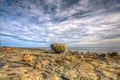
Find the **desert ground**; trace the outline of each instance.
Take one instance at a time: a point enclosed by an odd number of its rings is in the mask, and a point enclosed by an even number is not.
[[[110,56],[109,54],[103,55],[102,55],[95,53],[88,54],[77,52],[68,51],[59,54],[52,51],[53,50],[49,50],[34,48],[16,48],[0,47],[0,80],[120,80],[120,55],[116,56]]]

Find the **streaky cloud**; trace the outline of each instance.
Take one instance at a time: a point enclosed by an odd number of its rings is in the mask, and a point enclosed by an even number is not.
[[[0,27],[1,27],[0,31],[0,35],[2,42],[9,42],[9,45],[12,45],[7,39],[11,38],[11,42],[13,38],[13,41],[18,40],[24,43],[26,42],[33,43],[38,44],[36,43],[46,44],[46,45],[53,42],[63,42],[68,44],[69,45],[80,46],[78,45],[94,44],[96,45],[101,43],[106,44],[104,43],[109,42],[109,44],[113,44],[116,43],[120,44],[119,38],[120,36],[120,0],[69,0],[0,0]],[[114,39],[115,40],[117,41],[115,43]],[[4,45],[4,43],[1,44]]]

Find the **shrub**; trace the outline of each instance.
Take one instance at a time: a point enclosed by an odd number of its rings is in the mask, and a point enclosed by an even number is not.
[[[111,57],[116,56],[118,56],[118,52],[112,52],[111,55]]]
[[[50,46],[52,50],[53,50],[57,53],[61,53],[65,51],[66,49],[66,44],[58,43],[52,43]]]

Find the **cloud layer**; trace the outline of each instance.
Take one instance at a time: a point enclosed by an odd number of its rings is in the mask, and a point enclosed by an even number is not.
[[[0,31],[1,45],[18,46],[34,46],[32,47],[39,46],[46,46],[51,43],[54,42],[60,42],[65,43],[70,46],[80,46],[78,45],[87,46],[85,45],[90,46],[94,45],[96,46],[100,46],[104,44],[110,46],[119,46],[120,44],[120,1],[118,0],[0,0]]]

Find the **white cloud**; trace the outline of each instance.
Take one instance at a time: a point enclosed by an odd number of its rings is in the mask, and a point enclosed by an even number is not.
[[[20,11],[24,17],[18,18],[15,21],[14,19],[10,21],[8,19],[5,24],[5,20],[1,20],[2,24],[2,30],[0,33],[0,34],[4,34],[2,36],[3,41],[6,38],[14,38],[13,42],[16,38],[16,41],[19,40],[29,41],[39,43],[39,42],[44,43],[44,42],[48,43],[55,42],[64,42],[69,44],[73,43],[71,44],[96,44],[109,42],[114,43],[115,41],[111,39],[117,39],[117,41],[119,40],[120,30],[120,12],[105,12],[107,11],[105,7],[104,9],[103,7],[97,10],[89,2],[89,0],[82,0],[77,3],[71,7],[66,9],[61,10],[63,9],[61,7],[62,3],[61,0],[55,0],[57,1],[51,0],[45,0],[48,2],[44,3],[49,6],[49,5],[53,5],[56,6],[56,12],[52,13],[53,14],[49,13],[45,14],[44,11],[41,7],[43,7],[40,5],[39,7],[34,4],[33,4],[26,0],[24,4],[23,2],[23,6],[28,6],[31,8],[29,9],[22,10],[22,9],[20,6],[16,8],[19,9],[17,12],[20,10]],[[65,20],[61,21],[54,20],[57,18],[64,18],[67,17]],[[72,16],[75,14],[80,16],[81,17],[76,17]],[[4,19],[9,18],[8,14],[6,18],[5,16]],[[33,20],[32,17],[35,17],[35,20]],[[90,10],[92,11],[88,12],[86,12]],[[33,21],[30,21],[31,18]],[[5,9],[8,10],[9,12],[9,9]],[[28,5],[29,2],[30,4]],[[1,23],[0,25],[1,27]]]

